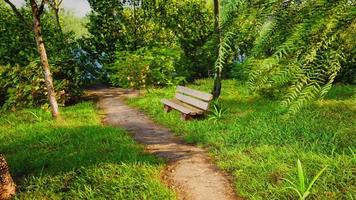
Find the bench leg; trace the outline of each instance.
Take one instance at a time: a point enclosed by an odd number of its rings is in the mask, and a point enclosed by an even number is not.
[[[164,105],[164,111],[168,113],[169,112],[173,109],[169,106],[167,105]]]
[[[181,114],[181,120],[186,121],[190,120],[191,119],[191,115],[186,114],[182,113]]]

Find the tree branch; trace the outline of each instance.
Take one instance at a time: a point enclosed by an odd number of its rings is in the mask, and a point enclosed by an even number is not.
[[[16,15],[25,25],[31,29],[32,28],[30,24],[20,12],[14,4],[9,0],[4,0],[12,9],[13,11]]]
[[[40,6],[38,7],[37,14],[39,16],[41,16],[44,10],[44,6],[46,2],[46,0],[42,0]]]

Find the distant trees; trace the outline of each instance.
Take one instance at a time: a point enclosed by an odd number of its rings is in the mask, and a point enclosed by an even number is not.
[[[122,44],[123,34],[123,9],[121,1],[113,0],[89,0],[90,5],[92,10],[89,16],[90,21],[88,25],[88,32],[92,35],[87,42],[90,49],[88,49],[92,54],[90,55],[107,63],[113,63],[115,59],[115,53],[118,47]]]
[[[90,15],[89,30],[91,34],[90,39],[86,40],[88,45],[87,50],[93,52],[94,57],[101,59],[104,65],[104,69],[108,69],[111,78],[116,77],[118,72],[110,65],[117,60],[122,60],[117,56],[128,55],[120,52],[122,51],[134,54],[141,54],[145,51],[150,55],[151,49],[157,47],[163,51],[156,55],[164,55],[169,48],[178,55],[173,57],[180,57],[174,64],[175,71],[171,73],[169,80],[184,76],[186,80],[191,81],[197,78],[203,78],[208,77],[213,69],[213,63],[215,59],[215,52],[209,51],[216,48],[212,41],[214,33],[214,25],[213,10],[207,6],[206,1],[194,0],[185,0],[181,1],[171,0],[165,1],[161,0],[155,1],[117,1],[107,0],[103,1],[89,0],[90,5],[93,9]],[[161,66],[154,66],[155,69],[160,68],[162,73],[160,75],[158,69],[154,72],[160,77],[166,77],[165,67]],[[159,85],[165,85],[163,82]]]

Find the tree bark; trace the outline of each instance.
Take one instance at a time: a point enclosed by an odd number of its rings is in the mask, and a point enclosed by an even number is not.
[[[215,72],[214,80],[214,84],[212,92],[213,98],[215,99],[219,98],[219,97],[221,93],[221,87],[222,85],[221,80],[222,74],[222,69],[216,67]],[[220,38],[221,40],[221,36],[219,20],[220,15],[219,8],[219,2],[218,0],[214,0],[214,31],[218,41],[219,41],[219,45],[221,43]],[[217,56],[219,53],[219,48],[217,48]]]
[[[44,0],[42,3],[40,7],[38,7],[37,2],[36,4],[35,0],[30,0],[31,7],[32,11],[33,21],[33,28],[35,35],[36,42],[40,56],[41,64],[43,69],[46,88],[47,88],[49,102],[51,109],[52,117],[56,119],[57,118],[59,117],[59,113],[58,104],[56,98],[56,96],[53,84],[53,80],[48,61],[48,59],[44,42],[42,37],[41,26],[41,22],[40,17],[43,11]]]
[[[4,156],[1,153],[0,156],[0,200],[6,200],[10,199],[13,195],[15,195],[16,190],[16,186],[10,174],[8,165],[6,161]]]

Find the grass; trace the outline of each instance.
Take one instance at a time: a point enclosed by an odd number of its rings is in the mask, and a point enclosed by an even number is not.
[[[219,167],[231,174],[234,178],[236,189],[241,196],[251,199],[297,199],[295,192],[288,189],[289,184],[286,179],[294,182],[298,182],[298,170],[295,164],[299,158],[303,164],[306,178],[309,183],[316,174],[327,165],[327,168],[315,183],[308,199],[356,199],[356,159],[355,155],[356,145],[356,87],[339,85],[328,94],[325,100],[320,100],[309,105],[296,115],[289,118],[285,118],[286,108],[282,107],[278,101],[269,100],[258,95],[249,94],[248,89],[245,85],[233,80],[223,81],[223,88],[222,95],[219,101],[229,111],[220,119],[215,124],[208,118],[186,122],[179,121],[179,112],[165,113],[159,99],[173,97],[176,88],[155,89],[141,97],[134,99],[127,99],[128,103],[139,108],[148,114],[157,122],[171,128],[177,135],[181,135],[187,142],[194,143],[207,148],[215,159]],[[188,87],[209,92],[212,87],[212,80],[201,80]]]
[[[174,193],[164,186],[160,181],[160,171],[164,166],[163,162],[152,156],[145,153],[143,147],[137,144],[122,130],[116,128],[101,126],[99,116],[92,103],[82,103],[61,110],[64,120],[57,122],[51,120],[49,114],[38,109],[26,110],[13,113],[2,112],[0,116],[0,152],[6,155],[13,176],[18,186],[18,191],[15,199],[158,199],[175,199]]]

